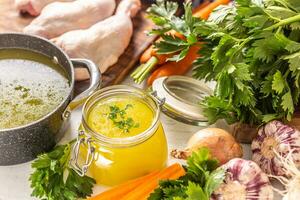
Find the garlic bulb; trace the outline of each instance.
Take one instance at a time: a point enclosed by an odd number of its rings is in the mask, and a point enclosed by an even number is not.
[[[285,157],[292,149],[293,153],[292,156],[294,159],[294,161],[299,168],[300,164],[300,132],[293,128],[278,121],[272,121],[260,128],[256,137],[253,141],[251,146],[253,154],[252,160],[256,162],[265,173],[278,176],[284,176],[282,175],[288,176],[284,172],[282,164],[276,155],[276,151],[280,156]]]
[[[225,169],[226,175],[224,182],[220,186],[213,194],[211,198],[213,200],[273,200],[273,190],[268,178],[266,174],[262,172],[258,165],[252,161],[236,158],[231,160],[227,163],[221,167]]]

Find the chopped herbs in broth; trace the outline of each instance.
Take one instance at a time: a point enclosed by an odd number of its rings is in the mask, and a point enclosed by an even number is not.
[[[51,59],[44,55],[25,50],[15,49],[1,49],[0,52],[0,129],[12,128],[28,124],[41,118],[52,111],[61,103],[68,93],[70,89],[70,84],[65,72],[63,70],[59,65],[54,63]]]
[[[154,112],[148,105],[137,98],[129,95],[127,96],[117,96],[104,98],[94,104],[90,109],[88,113],[87,122],[91,129],[97,133],[101,134],[107,137],[114,138],[121,138],[132,137],[142,133],[148,129],[152,125],[154,117]]]

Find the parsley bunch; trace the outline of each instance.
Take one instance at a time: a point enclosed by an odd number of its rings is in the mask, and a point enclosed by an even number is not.
[[[182,17],[185,25],[181,25],[166,14],[153,18],[160,31],[154,32],[164,36],[162,41],[156,47],[163,50],[171,48],[173,42],[177,42],[177,38],[171,37],[166,38],[165,28],[182,31],[178,27],[190,27],[185,29],[201,42],[202,48],[199,53],[199,57],[194,63],[194,77],[208,81],[216,81],[217,84],[213,95],[208,97],[201,103],[204,108],[204,113],[212,124],[219,119],[225,119],[229,123],[240,122],[252,124],[258,124],[276,119],[291,120],[293,114],[298,103],[300,92],[299,82],[300,72],[300,0],[236,0],[231,5],[219,6],[212,14],[208,21],[202,21],[191,16],[191,6],[187,3],[185,7],[186,16]],[[179,57],[195,42],[183,49],[179,48],[175,53],[174,58]],[[168,14],[173,15],[167,4],[161,5]],[[158,15],[158,12],[150,11],[150,15]],[[183,43],[188,43],[189,40],[187,36]],[[173,28],[175,21],[177,29]]]
[[[91,195],[93,186],[95,184],[95,180],[87,176],[82,177],[77,174],[73,169],[69,167],[69,159],[71,151],[72,142],[68,144],[55,147],[55,149],[49,153],[43,154],[38,157],[32,164],[34,171],[30,176],[31,186],[33,189],[32,196],[37,197],[44,200],[75,200],[81,198],[85,198]]]
[[[199,152],[195,152],[187,159],[186,175],[177,180],[165,180],[160,182],[159,188],[154,191],[150,196],[148,200],[167,200],[171,199],[176,200],[209,200],[211,195],[219,186],[223,181],[225,177],[225,173],[224,169],[220,168],[217,169],[218,161],[214,159],[210,159],[209,149],[203,148],[198,151]]]

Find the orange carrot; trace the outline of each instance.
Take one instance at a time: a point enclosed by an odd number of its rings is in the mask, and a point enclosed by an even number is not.
[[[153,81],[158,78],[160,77],[174,75],[182,75],[188,72],[188,71],[192,65],[193,61],[199,56],[198,53],[198,52],[200,49],[199,43],[198,45],[192,46],[189,50],[185,58],[178,62],[168,62],[157,69],[150,75],[147,82],[148,86],[152,85]]]
[[[145,63],[151,58],[153,49],[153,45],[152,44],[149,48],[144,51],[140,58],[140,63]]]
[[[202,9],[200,9],[196,12],[193,13],[193,16],[196,17],[204,19],[208,19],[208,18],[213,10],[220,5],[227,4],[232,0],[217,0],[209,4]]]
[[[160,180],[170,179],[171,177],[174,179],[176,179],[184,175],[185,173],[185,171],[180,164],[174,164],[169,167],[161,171],[161,172],[158,177],[153,177],[153,178],[137,187],[129,193],[119,200],[146,200],[149,196],[154,190],[156,187],[157,189]]]
[[[207,1],[202,2],[199,6],[193,9],[193,13],[197,13],[198,12],[208,5],[209,3],[210,5],[210,1],[207,0]]]
[[[149,174],[139,178],[132,180],[128,181],[113,188],[101,193],[100,194],[90,198],[87,200],[115,200],[119,198],[121,196],[125,195],[136,188],[138,186],[148,180],[152,178],[152,177],[156,177],[159,173],[159,171],[156,171]]]
[[[186,172],[184,168],[181,166],[179,171],[177,172],[179,173],[176,173],[170,176],[169,179],[171,180],[175,180],[184,175],[185,175]]]
[[[161,55],[163,54],[157,54],[156,49],[155,50],[154,45],[150,45],[152,46],[148,47],[141,56],[140,59],[140,63],[145,63],[149,61],[153,56],[157,58],[158,60],[156,64],[159,65],[165,63],[168,57],[170,57],[170,55],[165,55],[167,54]],[[157,41],[159,41],[158,39]]]
[[[166,60],[173,54],[157,54],[156,49],[152,48],[151,57],[154,56],[158,59],[158,61],[157,65],[160,65],[166,62]]]
[[[181,166],[181,169],[176,173],[172,175],[167,179],[171,180],[175,180],[181,177],[182,176],[184,176],[186,172],[185,171]],[[149,192],[151,193],[144,193],[146,194],[139,199],[146,200],[147,200],[152,192],[155,190],[158,185]]]
[[[149,61],[153,56],[157,58],[158,59],[157,64],[158,65],[165,63],[168,57],[170,57],[170,55],[165,55],[167,54],[161,55],[163,54],[157,54],[156,49],[155,50],[154,45],[152,45],[147,49],[146,50],[141,56],[140,59],[140,63],[145,63]]]

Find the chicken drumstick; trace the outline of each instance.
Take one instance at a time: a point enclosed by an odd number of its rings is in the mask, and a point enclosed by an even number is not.
[[[66,32],[78,29],[84,29],[88,28],[94,24],[110,16],[113,12],[115,8],[115,0],[79,0],[72,2],[55,2],[48,5],[44,8],[39,16],[31,22],[28,26],[24,28],[23,32],[25,33],[42,36],[48,39],[54,38]]]
[[[141,5],[140,0],[122,0],[118,6],[117,10],[115,15],[103,21],[99,22],[88,29],[82,30],[77,30],[65,33],[59,37],[51,40],[63,49],[70,57],[74,58],[78,57],[83,58],[87,58],[95,62],[100,68],[101,72],[105,72],[108,67],[116,63],[119,57],[124,51],[127,47],[130,41],[133,31],[133,26],[131,18],[135,16],[139,10]],[[83,70],[78,70],[76,73],[76,80],[83,80],[88,79],[88,74]]]

